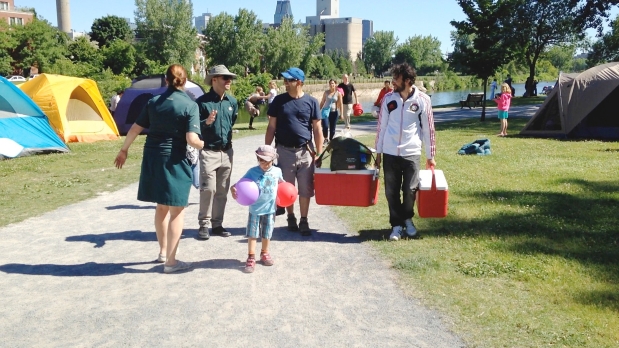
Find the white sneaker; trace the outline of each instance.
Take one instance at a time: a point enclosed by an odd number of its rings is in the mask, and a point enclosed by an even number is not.
[[[405,221],[406,233],[408,237],[414,237],[417,235],[417,231],[411,219],[406,219]]]
[[[389,240],[393,241],[397,241],[401,238],[402,228],[401,226],[395,226],[392,228],[392,232],[390,235]]]

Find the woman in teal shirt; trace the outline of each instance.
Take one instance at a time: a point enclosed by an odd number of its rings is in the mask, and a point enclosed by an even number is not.
[[[175,64],[167,68],[166,77],[168,88],[164,93],[149,100],[136,121],[128,132],[123,145],[115,160],[116,167],[120,169],[125,163],[130,145],[145,128],[150,128],[144,147],[138,193],[138,200],[157,203],[155,215],[155,227],[160,249],[157,261],[164,262],[164,273],[170,273],[189,268],[190,264],[176,260],[176,253],[184,223],[184,210],[188,203],[189,192],[192,181],[192,167],[186,155],[187,144],[197,149],[203,149],[204,143],[200,138],[199,112],[197,104],[183,91],[187,78],[187,73],[182,66]]]

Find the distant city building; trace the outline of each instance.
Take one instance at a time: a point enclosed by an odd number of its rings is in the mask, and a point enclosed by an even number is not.
[[[87,33],[83,32],[79,32],[74,30],[72,30],[68,33],[67,33],[70,39],[73,40],[74,40],[79,37],[85,36],[89,38],[89,34],[88,36]]]
[[[196,29],[196,31],[200,34],[202,34],[204,29],[207,27],[208,23],[212,17],[212,13],[204,13],[200,16],[194,17],[194,25]]]
[[[137,30],[137,26],[136,24],[132,22],[131,18],[125,17],[122,18],[128,23],[130,29],[135,32],[136,28]]]
[[[70,9],[69,0],[56,0],[57,13],[58,29],[66,33],[71,33],[71,28]]]
[[[364,42],[373,35],[373,22],[370,20],[366,20],[351,17],[339,18],[339,0],[316,0],[316,15],[306,17],[306,23],[309,27],[309,32],[311,36],[321,33],[325,33],[325,45],[322,51],[339,50],[350,52],[350,57],[354,62],[357,58],[357,55],[362,52]]]
[[[364,45],[367,39],[371,38],[373,35],[373,21],[371,20],[362,20],[362,28],[363,26],[362,33],[362,44]]]
[[[283,18],[293,18],[290,1],[288,0],[284,0],[282,1],[277,1],[276,10],[275,9],[274,20],[274,25],[277,26],[281,25]]]
[[[6,20],[9,25],[24,25],[29,22],[33,20],[33,13],[23,11],[15,8],[14,4],[14,0],[0,0],[0,19]]]

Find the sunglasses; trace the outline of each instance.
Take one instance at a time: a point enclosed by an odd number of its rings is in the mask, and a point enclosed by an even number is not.
[[[220,75],[213,77],[216,78],[221,78],[226,81],[230,81],[234,79],[233,78],[232,76],[224,75]]]
[[[289,82],[287,83],[299,81],[298,79],[292,79],[284,78],[284,82]]]

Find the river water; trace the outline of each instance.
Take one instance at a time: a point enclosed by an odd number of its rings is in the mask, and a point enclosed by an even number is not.
[[[449,91],[444,91],[432,92],[428,90],[427,94],[431,95],[432,106],[436,106],[450,104],[459,102],[461,100],[465,100],[469,93],[476,93],[483,92],[483,88],[473,88],[469,89],[465,89]],[[370,112],[375,99],[360,97],[359,100],[361,102],[364,112]],[[522,96],[525,90],[524,83],[513,84],[516,96]],[[543,87],[548,85],[553,86],[555,82],[550,82],[544,81],[538,83],[537,89],[539,96]],[[490,89],[488,86],[487,91],[486,98],[490,99]],[[500,89],[494,92],[499,93]]]

